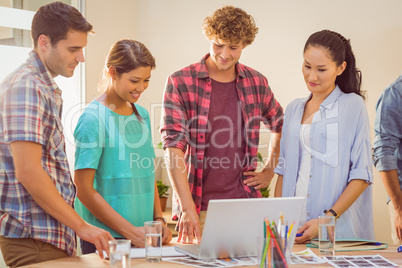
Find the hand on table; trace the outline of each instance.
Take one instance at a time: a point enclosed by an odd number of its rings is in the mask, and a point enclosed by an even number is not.
[[[310,240],[316,238],[318,235],[318,228],[319,224],[318,219],[312,219],[304,224],[302,227],[297,230],[297,233],[303,233],[303,235],[299,237],[296,237],[295,240],[296,243],[305,243]]]
[[[108,241],[113,240],[115,240],[114,239],[109,232],[95,226],[89,224],[85,222],[84,226],[83,226],[78,230],[76,230],[76,234],[83,240],[87,241],[95,245],[96,248],[99,253],[99,255],[102,259],[104,258],[103,251],[106,251],[109,256],[109,245]]]
[[[162,244],[165,245],[169,243],[172,239],[172,234],[169,228],[163,224],[162,235]]]
[[[200,228],[199,217],[195,210],[195,208],[193,211],[187,212],[183,212],[180,219],[179,220],[178,224],[179,228],[178,233],[178,237],[177,242],[188,243],[193,243],[194,238],[196,238],[198,243],[201,241],[201,235]]]
[[[134,225],[131,231],[128,235],[124,236],[127,237],[125,238],[131,240],[132,245],[139,248],[144,248],[145,246],[145,227],[136,227]]]

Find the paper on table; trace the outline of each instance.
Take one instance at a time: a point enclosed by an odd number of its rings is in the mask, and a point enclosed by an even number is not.
[[[291,259],[290,264],[316,264],[325,263],[326,261],[319,257],[313,252],[308,247],[308,249],[298,252],[292,253],[291,255]]]
[[[337,268],[346,267],[399,267],[399,265],[390,261],[387,259],[378,254],[376,255],[371,255],[349,256],[332,256],[324,257],[324,259],[328,260],[328,263]]]
[[[388,247],[388,244],[384,242],[370,240],[358,239],[337,239],[335,242],[335,250],[336,252],[345,251],[355,251],[372,250],[383,249]],[[314,239],[312,239],[309,244],[305,245],[309,248],[318,248],[318,240]]]
[[[181,253],[175,250],[174,247],[162,247],[162,257],[175,257],[186,256],[186,254]],[[130,258],[145,258],[145,248],[131,248]]]
[[[162,257],[179,257],[186,256],[188,255],[179,252],[174,249],[174,247],[162,247]],[[145,248],[131,248],[130,255],[131,258],[145,258]],[[106,251],[103,251],[103,253],[106,259],[108,259],[108,256]],[[97,250],[96,252],[98,254],[99,254]]]

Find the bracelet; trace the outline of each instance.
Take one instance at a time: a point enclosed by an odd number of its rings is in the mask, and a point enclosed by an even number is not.
[[[155,216],[154,221],[159,220],[163,221],[164,224],[167,225],[167,220],[163,217],[156,217]]]
[[[331,208],[327,210],[324,210],[324,212],[325,214],[329,212],[334,216],[336,221],[338,220],[340,216]]]

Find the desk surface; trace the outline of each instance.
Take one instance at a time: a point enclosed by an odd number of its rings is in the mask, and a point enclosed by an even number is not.
[[[93,254],[89,254],[80,256],[60,259],[26,266],[23,267],[30,268],[46,268],[50,267],[65,268],[72,268],[70,267],[79,268],[87,268],[96,267],[100,268],[105,267],[105,268],[109,267],[109,262],[105,260],[100,259],[99,255]],[[335,255],[373,255],[380,254],[385,258],[399,265],[399,267],[402,267],[402,253],[398,253],[395,247],[391,247],[382,250],[364,251],[344,252],[340,252]],[[191,267],[183,265],[169,262],[153,263],[148,263],[143,259],[131,259],[131,267],[135,267],[139,268],[144,267],[158,267],[162,268],[185,267]],[[313,265],[310,264],[308,265],[303,264],[291,265],[291,267],[297,267],[299,268],[316,266],[317,267],[333,267],[326,263],[325,264]],[[298,252],[306,249],[305,245],[295,245],[293,249],[294,252]],[[317,255],[318,249],[312,249]],[[238,266],[241,267],[258,267],[256,266]]]

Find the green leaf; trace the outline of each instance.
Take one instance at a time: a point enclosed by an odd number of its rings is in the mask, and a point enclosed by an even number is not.
[[[164,149],[162,147],[162,142],[159,142],[156,147],[156,148],[160,149]]]
[[[268,198],[270,193],[269,185],[270,186],[269,184],[267,187],[260,189],[260,191],[262,195],[263,198]]]
[[[170,187],[170,186],[165,184],[160,180],[159,180],[156,182],[159,195],[159,197],[168,197],[169,194],[167,192]]]

